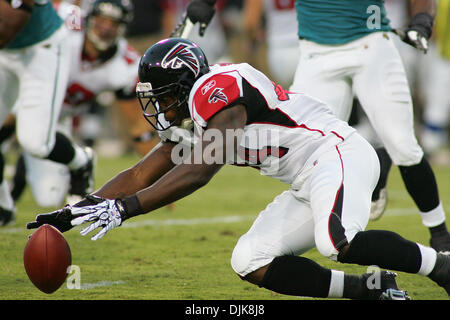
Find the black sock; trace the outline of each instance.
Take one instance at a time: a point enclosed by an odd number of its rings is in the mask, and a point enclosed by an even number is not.
[[[420,268],[422,259],[420,249],[416,243],[405,239],[393,232],[381,230],[369,230],[357,233],[351,242],[348,248],[345,252],[341,252],[338,256],[338,261],[345,263],[353,263],[366,266],[375,265],[381,268],[412,273],[417,273]]]
[[[442,237],[448,235],[448,232],[445,221],[443,223],[437,226],[429,228],[430,232],[432,238],[438,237]]]
[[[278,293],[297,296],[320,297],[328,297],[331,278],[331,270],[324,268],[310,259],[296,256],[281,256],[274,259],[270,265],[260,285],[260,286]]]
[[[399,166],[400,172],[407,190],[421,212],[426,212],[430,211],[438,206],[440,202],[438,193],[438,189],[434,173],[431,167],[424,156],[419,164],[411,166]]]
[[[65,164],[69,164],[73,159],[75,155],[75,150],[71,141],[66,136],[59,132],[56,132],[56,139],[54,147],[50,154],[48,155],[47,159],[59,163]]]
[[[0,185],[3,181],[4,175],[4,165],[5,167],[4,157],[2,153],[0,151]]]
[[[381,190],[381,189],[386,188],[388,175],[392,165],[392,161],[385,148],[384,147],[376,148],[376,152],[378,156],[380,163],[380,176],[377,184],[373,192],[372,197],[372,201],[376,200],[379,198],[379,194]]]
[[[14,201],[18,201],[20,197],[25,189],[26,185],[26,169],[25,162],[23,154],[20,154],[19,158],[17,159],[15,171],[13,179],[12,178],[13,186],[11,191],[11,195]]]

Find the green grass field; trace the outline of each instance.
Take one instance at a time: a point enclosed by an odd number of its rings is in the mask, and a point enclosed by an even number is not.
[[[0,300],[56,299],[104,300],[117,299],[176,300],[206,299],[213,300],[284,300],[301,298],[279,295],[240,280],[234,273],[230,265],[230,257],[235,244],[240,235],[246,232],[259,212],[278,194],[288,187],[275,180],[261,176],[256,170],[248,168],[224,167],[209,185],[175,204],[174,210],[163,208],[153,213],[141,216],[128,221],[95,243],[88,237],[79,236],[79,227],[64,234],[71,248],[73,265],[79,266],[80,288],[70,289],[66,282],[55,294],[47,295],[35,288],[29,280],[23,266],[23,251],[31,231],[25,229],[26,222],[33,220],[36,214],[49,210],[37,207],[28,189],[18,205],[18,215],[15,225],[0,228]],[[399,176],[398,169],[394,167],[390,175],[388,188],[389,196],[388,210],[383,218],[368,225],[368,229],[385,229],[395,231],[409,239],[428,245],[428,230],[422,226],[418,212],[408,195]],[[449,298],[443,289],[438,287],[430,279],[415,275],[398,273],[397,283],[416,300],[445,300]],[[97,186],[101,185],[118,172],[136,162],[138,158],[132,154],[116,159],[99,159],[97,171]],[[436,167],[435,170],[440,188],[440,194],[449,219],[450,207],[450,168]],[[351,273],[365,273],[365,267],[335,263],[323,257],[315,249],[304,255],[323,265]]]

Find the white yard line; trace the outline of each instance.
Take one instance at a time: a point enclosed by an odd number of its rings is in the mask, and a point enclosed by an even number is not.
[[[149,226],[155,227],[172,226],[182,226],[212,224],[226,224],[254,220],[257,216],[256,212],[254,215],[235,215],[218,217],[204,218],[178,219],[170,219],[162,220],[150,219],[138,221],[125,222],[120,228],[137,228]],[[408,208],[397,208],[387,209],[384,216],[403,216],[419,214],[418,208],[413,207]],[[17,232],[31,231],[24,228],[14,227],[5,227],[0,229],[0,234],[19,233]],[[445,206],[444,209],[446,212],[450,212],[450,206]]]
[[[106,287],[115,285],[124,284],[125,282],[121,280],[117,280],[119,281],[102,281],[94,283],[83,283],[80,285],[80,289],[82,290],[86,290],[93,289],[99,287]]]

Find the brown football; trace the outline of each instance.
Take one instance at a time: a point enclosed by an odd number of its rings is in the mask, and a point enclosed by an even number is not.
[[[41,226],[32,234],[27,243],[24,252],[24,264],[27,275],[33,284],[41,291],[48,294],[55,292],[64,282],[67,276],[68,267],[71,265],[71,253],[70,248],[62,233],[52,226],[47,224]]]

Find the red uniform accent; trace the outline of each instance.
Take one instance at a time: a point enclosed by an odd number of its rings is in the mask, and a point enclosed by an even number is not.
[[[236,80],[236,78],[225,74],[218,74],[209,78],[201,85],[195,94],[193,100],[197,113],[206,121],[219,111],[232,103],[241,96],[241,91]]]
[[[133,46],[127,45],[126,51],[125,51],[123,56],[128,65],[129,65],[133,64],[136,60],[140,58],[140,57],[139,53],[132,47]]]

